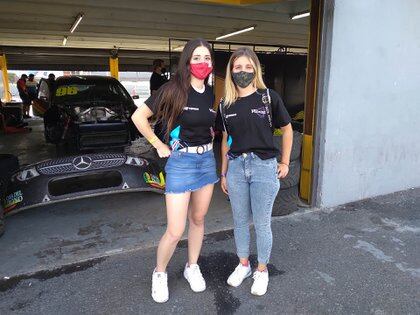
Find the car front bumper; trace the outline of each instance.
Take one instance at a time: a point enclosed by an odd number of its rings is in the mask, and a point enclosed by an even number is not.
[[[156,163],[140,157],[117,153],[100,153],[96,154],[88,154],[43,161],[23,168],[13,175],[4,198],[2,202],[7,216],[29,208],[65,201],[113,193],[136,191],[150,191],[162,194],[164,193],[165,182],[163,173]]]

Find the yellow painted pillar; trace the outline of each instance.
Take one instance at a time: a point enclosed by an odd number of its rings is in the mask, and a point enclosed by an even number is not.
[[[12,98],[11,97],[9,83],[8,75],[6,58],[5,54],[0,54],[0,69],[2,73],[3,86],[4,92],[4,99],[7,101],[5,102],[10,102]]]
[[[110,72],[112,77],[116,78],[118,81],[119,77],[119,68],[118,57],[111,57],[113,56],[109,57]]]
[[[315,125],[315,114],[316,110],[318,70],[319,62],[320,45],[322,24],[322,9],[324,0],[311,0],[310,32],[309,41],[309,52],[308,54],[305,99],[305,107],[304,130],[302,148],[302,163],[300,185],[300,197],[305,200],[310,204],[311,203],[313,168],[313,153]]]
[[[309,202],[310,202],[311,189],[312,181],[312,168],[313,146],[313,136],[311,135],[303,134],[302,149],[302,162],[300,182],[300,194],[301,198]]]

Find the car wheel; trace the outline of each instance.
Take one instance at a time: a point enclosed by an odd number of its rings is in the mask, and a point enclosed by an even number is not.
[[[55,105],[54,107],[50,107],[45,113],[43,118],[44,122],[44,132],[45,138],[48,143],[52,143],[57,144],[61,139],[63,132],[63,128],[61,127],[60,120],[60,115],[57,107]]]
[[[44,127],[44,131],[46,142],[56,144],[60,143],[62,136],[63,132],[63,128],[59,125],[45,125]]]

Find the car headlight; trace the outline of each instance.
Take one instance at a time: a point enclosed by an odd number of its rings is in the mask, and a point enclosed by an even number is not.
[[[125,164],[135,166],[141,167],[146,166],[150,163],[145,159],[139,157],[127,156]]]
[[[12,181],[26,181],[31,179],[40,175],[34,166],[29,168],[26,168],[21,170],[13,175],[12,177]]]

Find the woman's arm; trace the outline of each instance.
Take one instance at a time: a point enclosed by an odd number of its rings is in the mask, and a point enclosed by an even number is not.
[[[133,114],[131,118],[133,122],[139,131],[156,149],[158,153],[159,157],[163,158],[165,157],[169,157],[171,153],[170,148],[157,137],[153,131],[149,123],[148,119],[153,116],[153,113],[146,104],[141,104]]]
[[[226,176],[228,168],[228,163],[227,154],[229,150],[229,147],[227,143],[228,135],[225,131],[223,134],[221,146],[221,187],[222,191],[226,194],[228,194],[226,178]]]
[[[282,178],[286,177],[289,171],[290,158],[293,140],[293,130],[291,125],[290,123],[280,129],[283,131],[282,142],[282,152],[281,161],[278,165],[278,178]]]

